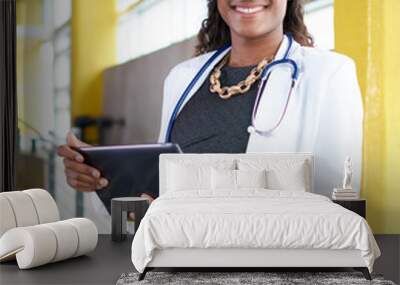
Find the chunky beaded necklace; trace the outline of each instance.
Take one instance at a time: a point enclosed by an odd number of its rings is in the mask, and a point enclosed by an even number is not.
[[[210,91],[213,93],[217,93],[221,99],[228,99],[235,95],[242,94],[246,93],[251,87],[259,78],[265,66],[273,61],[273,58],[265,58],[255,67],[251,71],[248,77],[237,84],[236,85],[221,87],[220,79],[222,67],[226,65],[229,59],[229,54],[224,57],[222,61],[215,67],[210,77],[210,84],[211,82]]]

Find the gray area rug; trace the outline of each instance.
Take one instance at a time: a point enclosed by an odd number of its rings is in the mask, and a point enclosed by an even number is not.
[[[366,280],[360,272],[320,272],[316,273],[308,272],[222,272],[148,272],[144,280],[138,281],[139,273],[132,273],[122,274],[116,285],[134,285],[138,284],[143,285],[150,284],[165,285],[163,284],[180,285],[192,284],[235,285],[257,284],[278,285],[317,284],[338,285],[357,284],[395,285],[395,283],[384,279],[379,275],[372,275],[373,281]]]

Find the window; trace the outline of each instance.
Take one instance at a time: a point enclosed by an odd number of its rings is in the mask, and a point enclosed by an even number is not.
[[[71,46],[71,30],[70,26],[71,12],[71,0],[47,0],[41,1],[19,0],[17,4],[17,62],[17,66],[19,137],[17,164],[17,186],[18,190],[36,187],[40,187],[49,191],[56,200],[62,218],[69,218],[75,216],[75,191],[69,191],[65,181],[64,168],[61,160],[55,158],[55,146],[65,142],[65,135],[70,126]]]
[[[202,20],[206,18],[207,14],[207,0],[160,0],[156,1],[148,0],[141,1],[129,0],[119,0],[118,5],[120,16],[118,21],[117,40],[117,58],[120,63],[160,49],[172,44],[189,38],[196,35],[201,25]],[[121,12],[122,7],[129,7],[129,5],[133,5],[131,10],[126,12]],[[134,5],[136,3],[140,4]]]
[[[187,39],[196,35],[201,25],[202,20],[207,17],[207,0],[119,0],[117,6],[120,16],[119,15],[117,34],[117,54],[118,62],[121,63],[155,51],[177,42]],[[317,47],[325,49],[334,49],[333,0],[308,0],[305,9],[305,21],[310,32],[313,36]]]
[[[313,0],[308,3],[305,8],[305,22],[309,31],[312,35],[314,39],[316,47],[332,50],[334,49],[334,4],[333,0]]]

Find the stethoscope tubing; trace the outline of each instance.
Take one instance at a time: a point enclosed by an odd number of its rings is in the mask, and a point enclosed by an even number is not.
[[[263,71],[260,77],[260,82],[252,114],[251,125],[248,129],[249,133],[254,132],[263,136],[268,136],[279,127],[285,116],[286,115],[290,99],[297,79],[298,79],[299,70],[295,61],[289,58],[289,54],[291,50],[293,42],[293,38],[289,33],[288,38],[288,47],[282,59],[276,60],[266,66]],[[282,64],[289,65],[292,69],[292,81],[291,86],[283,112],[279,119],[277,124],[270,129],[265,131],[259,130],[255,127],[255,119],[261,98],[264,91],[270,75],[273,69]],[[226,45],[215,52],[201,68],[186,88],[179,99],[173,111],[169,121],[165,137],[165,142],[170,142],[172,133],[172,129],[180,109],[185,100],[200,78],[214,61],[223,53],[230,48],[230,45]]]
[[[251,120],[251,124],[248,129],[248,132],[251,133],[255,132],[256,133],[263,136],[270,136],[281,124],[287,112],[288,107],[296,82],[298,78],[298,67],[295,61],[289,58],[283,58],[283,59],[275,61],[268,65],[263,71],[260,81],[255,101],[252,112]],[[281,115],[278,121],[271,129],[262,131],[256,128],[255,125],[256,116],[261,99],[268,81],[273,70],[275,68],[279,65],[283,65],[284,64],[289,65],[292,69],[292,81],[290,89],[285,103],[284,110]],[[291,41],[288,46],[291,47]]]
[[[278,121],[271,129],[267,130],[260,130],[255,127],[255,120],[258,108],[259,103],[261,96],[257,95],[256,103],[254,105],[252,113],[252,117],[251,124],[248,129],[248,132],[251,133],[255,132],[259,135],[266,137],[270,136],[281,124],[283,120],[286,115],[290,100],[296,83],[296,79],[292,79],[292,81],[290,89],[285,103],[284,110],[281,115]],[[267,81],[268,83],[270,72],[267,77],[265,81],[259,82],[261,83],[259,84],[264,86],[260,86],[259,91],[260,95],[264,91]]]
[[[217,58],[224,52],[231,47],[229,46],[231,45],[226,45],[216,51],[210,58],[201,68],[186,88],[179,99],[174,109],[169,121],[165,139],[165,142],[170,142],[171,139],[172,129],[179,111],[184,101],[200,78],[208,68],[214,61]]]

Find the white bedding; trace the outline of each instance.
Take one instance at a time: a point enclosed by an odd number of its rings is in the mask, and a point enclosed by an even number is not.
[[[216,192],[196,191],[172,192],[165,194],[154,201],[144,217],[134,238],[132,246],[132,261],[136,269],[141,273],[152,258],[155,249],[176,248],[254,248],[325,249],[358,249],[371,273],[374,261],[380,254],[378,246],[366,221],[358,215],[334,203],[324,196],[305,192],[252,189],[241,190],[239,191],[220,191]]]

